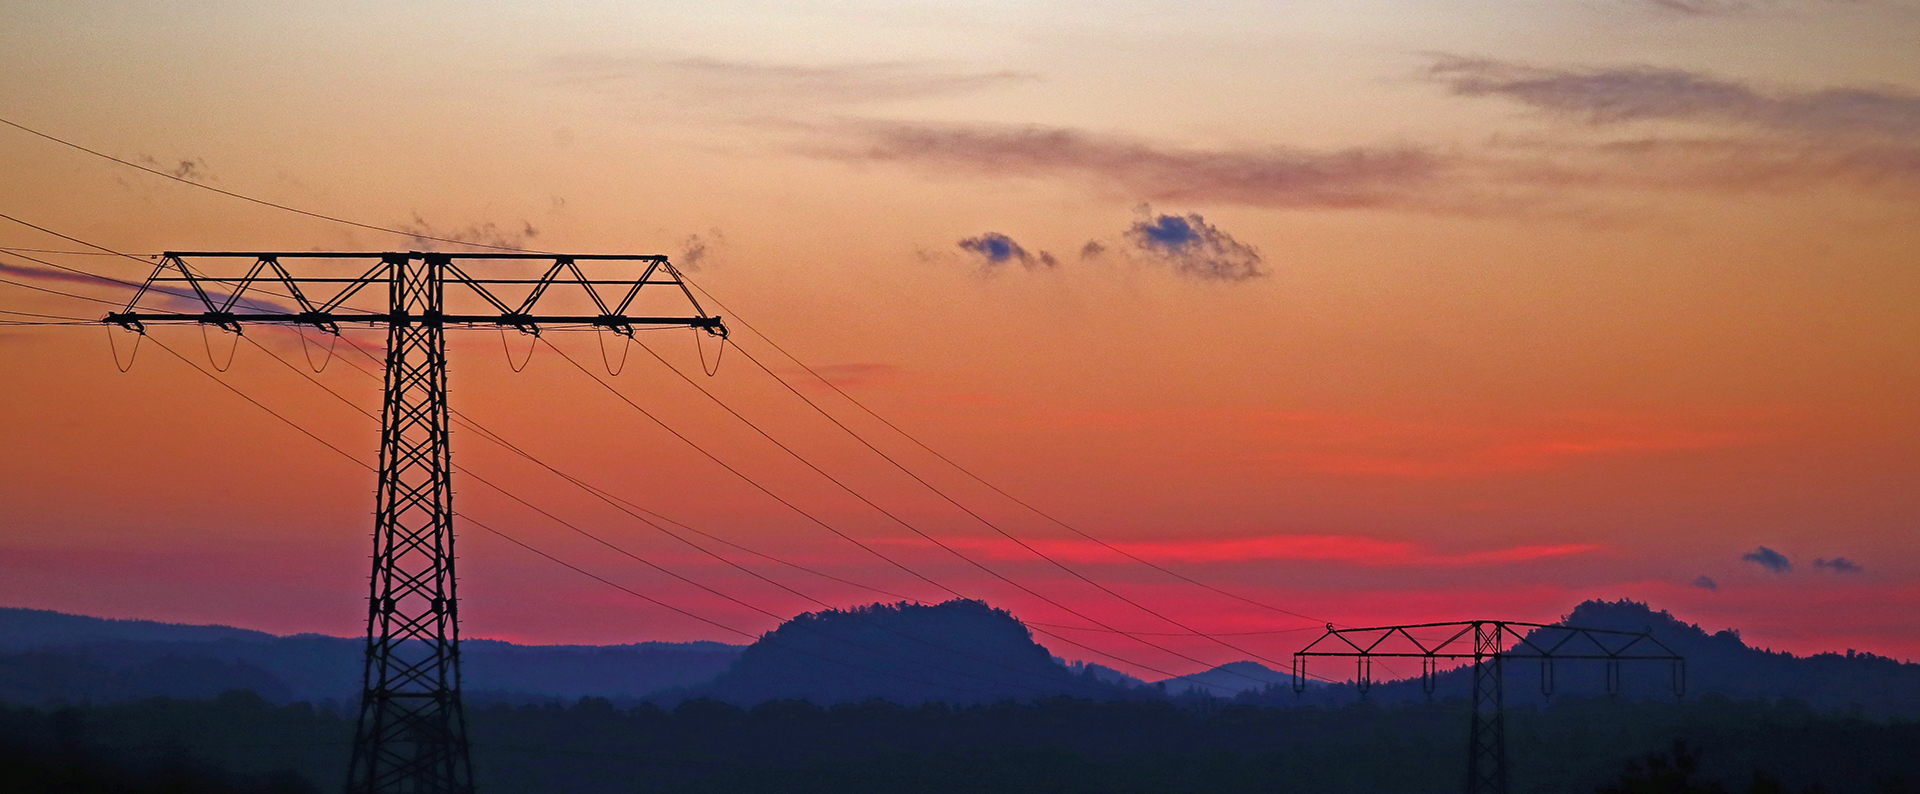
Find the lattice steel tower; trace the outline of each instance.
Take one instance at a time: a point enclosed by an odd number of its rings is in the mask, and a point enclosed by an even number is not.
[[[1371,669],[1374,658],[1418,658],[1422,689],[1429,699],[1433,698],[1442,660],[1471,660],[1471,691],[1466,794],[1506,794],[1510,790],[1504,714],[1503,667],[1508,660],[1535,660],[1541,665],[1541,693],[1551,695],[1556,661],[1597,661],[1605,663],[1607,692],[1618,692],[1621,662],[1665,661],[1671,665],[1673,691],[1678,698],[1685,692],[1685,659],[1651,636],[1651,630],[1636,632],[1610,629],[1508,621],[1480,620],[1337,629],[1329,622],[1325,634],[1294,654],[1293,685],[1296,693],[1304,692],[1307,682],[1306,660],[1313,657],[1354,658],[1356,666],[1353,682],[1363,695],[1373,686]]]
[[[363,689],[347,785],[348,794],[464,794],[473,790],[460,678],[445,329],[449,326],[508,326],[535,333],[544,325],[573,324],[601,328],[630,337],[635,326],[688,326],[725,336],[720,318],[706,315],[665,256],[511,254],[194,252],[166,254],[126,309],[104,320],[143,333],[145,322],[194,322],[241,333],[243,322],[306,325],[336,334],[341,323],[385,324],[388,336]],[[627,314],[648,285],[673,286],[695,313],[691,316],[634,316]],[[359,275],[294,277],[280,264],[282,259],[379,261]],[[472,278],[454,260],[486,260],[495,265],[544,260],[551,263],[539,277]],[[149,292],[189,301],[205,311],[142,312],[136,306]],[[579,263],[646,265],[639,278],[590,278]],[[188,259],[252,263],[244,275],[218,277],[189,268]],[[351,305],[364,289],[386,287],[386,306],[368,309]],[[551,303],[572,301],[577,313],[534,314],[543,297]],[[449,285],[479,313],[449,311]],[[331,294],[317,304],[306,296],[317,289]],[[522,290],[511,303],[500,296]]]

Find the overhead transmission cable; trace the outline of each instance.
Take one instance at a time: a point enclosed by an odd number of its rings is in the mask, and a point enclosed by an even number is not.
[[[978,570],[1068,614],[1149,647],[1209,669],[1217,666],[1187,654],[1117,628],[1064,604],[1013,579],[976,560],[886,509],[805,458],[751,421],[715,399],[721,407],[787,454],[852,496],[906,529]],[[553,351],[610,392],[654,421],[659,421],[552,343],[541,340]],[[1187,677],[1090,648],[1069,638],[1040,630],[1057,639],[1123,662],[1171,677]],[[916,571],[914,575],[962,599],[967,596]],[[1264,685],[1274,683],[1232,670],[1226,671]],[[882,558],[904,569],[903,565],[883,556]],[[836,530],[834,534],[848,537]]]
[[[929,446],[848,394],[755,327],[704,288],[682,274],[682,280],[713,302],[777,351],[866,413],[965,475],[1013,502],[1076,535],[1169,576],[1220,595],[1281,614],[1321,622],[1316,618],[1259,601],[1201,581],[1136,555],[1081,530],[1006,491]],[[489,244],[434,236],[352,220],[278,203],[215,187],[122,159],[1,117],[0,123],[57,144],[109,161],[183,184],[252,203],[304,216],[419,240],[428,240],[504,251],[532,251],[524,247]]]
[[[413,239],[432,240],[454,244],[499,250],[524,251],[530,250],[516,246],[505,246],[426,235],[394,228],[364,223],[343,218],[310,211],[233,192],[214,187],[118,158],[25,126],[4,118],[0,118],[0,124],[4,124],[36,136],[67,147],[129,167],[191,186],[207,190],[234,198],[269,207],[301,215],[334,222],[346,225],[408,237]],[[1017,499],[961,467],[957,464],[936,452],[883,418],[853,399],[817,373],[775,343],[763,333],[747,325],[757,335],[795,362],[826,383],[830,387],[839,392],[864,410],[887,424],[895,430],[942,459],[969,476],[979,481],[1010,499],[1081,536],[1137,561],[1194,584],[1257,606],[1308,619],[1312,619],[1300,614],[1261,603],[1197,581],[1177,573],[1113,546],[1064,523],[1058,519],[1044,513],[1024,502]],[[712,294],[691,281],[687,280],[688,284],[699,290],[702,294],[712,298]],[[995,573],[996,577],[1004,580],[1022,590],[1030,592],[1027,588]],[[955,554],[970,563],[986,571],[985,567],[960,554],[956,550]],[[1032,593],[1037,597],[1052,603],[1071,613],[1071,609],[1045,598],[1037,593]],[[1162,648],[1171,653],[1201,664],[1205,664],[1177,652]],[[713,299],[716,305],[725,308],[719,300]],[[1126,634],[1122,630],[1114,629],[1115,633]],[[99,247],[83,241],[78,241],[93,247]],[[120,254],[129,258],[137,258],[130,255]],[[742,325],[746,324],[742,319]],[[577,368],[577,362],[573,362]]]
[[[226,190],[119,158],[25,126],[1,117],[0,123],[55,143],[163,178],[244,201],[309,217],[373,231],[388,233],[420,240],[427,240],[497,250],[515,251],[526,250],[521,248],[460,240],[365,223],[303,209]]]
[[[556,515],[463,466],[454,463],[454,470],[517,503],[566,528],[658,572],[720,598],[780,622],[786,622],[787,617],[716,589],[638,555]],[[735,569],[825,609],[834,609],[833,605],[755,572],[636,515],[637,519],[659,531]],[[1042,678],[1049,683],[1079,683],[1045,678],[1030,671],[993,660],[979,657],[902,632],[854,613],[850,613],[856,620],[940,651],[973,661],[1000,667],[1019,674]],[[250,344],[294,373],[370,420],[378,422],[378,417],[250,337],[243,337]],[[1052,691],[1038,686],[983,678],[961,671],[935,667],[939,671],[1000,685],[1019,686],[1038,692]],[[869,653],[891,656],[887,651],[865,646],[823,630],[822,635]],[[1111,694],[1108,690],[1097,687],[1084,687],[1102,694]],[[518,449],[502,441],[498,442],[511,451]],[[545,463],[527,455],[530,460],[545,467]],[[549,466],[550,470],[572,481],[564,474]]]
[[[1249,598],[1198,580],[1127,551],[1098,537],[1085,532],[1010,493],[930,446],[872,409],[788,351],[707,290],[683,274],[682,280],[779,353],[855,406],[899,435],[967,477],[1020,506],[1084,539],[1097,544],[1113,552],[1172,577],[1229,598],[1271,611],[1319,623],[1321,619]],[[757,366],[789,389],[794,390],[785,380],[741,348],[741,353],[752,359]]]
[[[724,405],[724,403],[720,403],[722,407],[747,424],[770,441],[772,441],[790,454],[793,455],[803,463],[814,470],[819,473],[833,483],[883,514],[911,530],[917,534],[972,565],[1007,583],[1028,594],[1075,616],[1106,629],[1111,632],[1123,636],[1127,636],[1131,639],[1154,648],[1158,649],[1196,664],[1206,667],[1211,667],[1208,663],[1178,651],[1161,646],[1149,641],[1132,636],[1125,631],[1111,626],[1092,618],[1085,614],[1065,605],[1018,582],[995,571],[981,563],[970,558],[964,554],[954,549],[908,523],[883,508],[852,489],[851,488],[805,459],[800,457],[789,448],[779,442],[744,417],[734,412],[731,408]],[[0,219],[4,219],[30,227],[48,234],[86,246],[96,248],[104,252],[114,254],[139,261],[136,257],[118,252],[104,246],[101,246],[82,239],[63,234],[59,232],[1,213],[0,214]],[[874,553],[882,559],[902,569],[907,571],[915,576],[924,580],[946,591],[955,596],[964,598],[964,595],[950,588],[920,574],[883,555],[878,555],[878,552],[854,540],[849,536],[847,536],[837,530],[833,530],[835,534],[840,536]],[[99,279],[105,281],[128,287],[137,288],[137,285],[111,278],[59,265],[53,265],[54,266],[74,273]],[[1144,668],[1171,677],[1184,677],[1169,671],[1161,670],[1157,668],[1134,661],[1124,659],[1120,657],[1110,657],[1125,664],[1129,664]],[[1065,637],[1042,630],[1042,632],[1054,637],[1062,641],[1105,656],[1112,656],[1106,652],[1096,650]],[[549,347],[555,350],[577,368],[581,368],[587,374],[597,380],[597,377],[590,372],[581,367],[578,362],[570,358],[563,352],[558,351],[558,348],[552,348],[551,343],[548,343]],[[1236,675],[1241,675],[1259,683],[1272,683],[1266,681],[1248,676],[1234,671]],[[653,351],[642,344],[642,347],[658,359],[657,354],[653,354]],[[35,261],[39,261],[45,264],[53,264],[31,257],[26,257]],[[688,583],[700,587],[705,587],[689,580]],[[733,470],[732,467],[728,466],[729,470],[739,474],[738,470]],[[709,394],[709,398],[713,399],[718,403],[718,399]],[[716,592],[715,594],[727,598],[732,598]],[[679,435],[677,431],[667,428],[669,431]],[[773,494],[762,487],[761,490],[766,491],[769,495]],[[819,522],[816,518],[816,523],[826,526],[823,522]],[[660,358],[661,364],[666,364],[665,360]],[[482,482],[491,486],[493,484],[482,481]],[[1263,659],[1256,654],[1250,654]],[[698,383],[693,384],[698,388]],[[628,405],[633,405],[630,400]],[[634,405],[635,408],[638,409],[638,405]],[[1240,651],[1243,653],[1250,653],[1245,651]],[[642,409],[643,414],[647,413]],[[649,413],[649,418],[653,418]],[[663,423],[662,427],[667,427]],[[683,435],[682,440],[686,440]],[[791,508],[792,503],[788,503]],[[808,515],[803,512],[802,515]],[[688,443],[692,444],[689,439]],[[781,501],[786,502],[783,498]],[[683,379],[686,376],[682,375]],[[660,421],[655,419],[656,422]],[[717,458],[714,459],[718,462]],[[722,463],[723,466],[727,465]]]
[[[1063,572],[1144,613],[1185,631],[1191,636],[1203,638],[1236,652],[1282,668],[1287,664],[1239,646],[1197,629],[1135,600],[1086,575],[1016,536],[979,513],[963,504],[880,449],[779,377],[742,347],[740,353],[798,398],[852,438],[916,482],[986,527]],[[675,367],[645,344],[640,342],[642,348],[657,361],[717,404],[725,406],[716,395]]]
[[[822,655],[737,628],[676,606],[614,582],[547,553],[462,513],[455,512],[459,518],[548,560],[665,609],[751,640],[765,641],[774,646],[825,661],[873,673],[947,690],[993,696],[1001,693],[925,680]],[[158,340],[154,340],[155,344],[196,371],[278,420],[364,469],[373,472],[375,468],[299,424],[198,365]],[[969,677],[978,678],[958,671],[942,670]],[[830,638],[853,643],[827,633]]]

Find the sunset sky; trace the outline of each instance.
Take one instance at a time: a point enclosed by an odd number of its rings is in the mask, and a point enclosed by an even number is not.
[[[668,254],[721,303],[737,343],[709,379],[716,343],[681,328],[640,335],[650,348],[810,461],[974,560],[1081,613],[1130,632],[1181,631],[1033,557],[871,454],[756,367],[748,353],[901,463],[995,524],[1105,586],[1207,632],[1249,651],[1283,660],[1320,626],[1482,618],[1552,621],[1586,598],[1633,598],[1772,649],[1920,654],[1920,2],[1900,0],[1334,0],[1214,2],[219,3],[215,2],[13,2],[0,11],[0,118],[207,186],[377,226],[551,251]],[[363,632],[373,476],[209,380],[153,343],[209,369],[236,351],[225,381],[370,465],[378,427],[246,341],[192,327],[158,328],[124,375],[100,326],[0,327],[0,605],[341,636]],[[810,523],[692,450],[530,337],[450,331],[452,407],[550,464],[714,537],[890,593],[935,601],[944,594]],[[0,127],[0,213],[118,251],[459,249],[248,204]],[[552,344],[707,450],[831,525],[934,579],[1119,658],[1039,638],[1059,655],[1152,671],[1194,672],[1193,661],[1105,632],[938,549],[810,472],[637,348],[614,378],[592,333],[549,333]],[[473,527],[460,528],[464,634],[546,644],[741,638],[622,593]],[[468,431],[454,435],[457,463],[623,549],[781,616],[817,607],[668,538]],[[581,569],[755,635],[776,621],[650,569],[459,476],[459,510]],[[971,481],[823,386],[736,320],[749,323],[879,414],[1006,491],[1130,553],[1303,618],[1229,599],[1103,550]],[[0,278],[118,302],[129,293],[6,252],[80,245],[0,220]],[[703,540],[720,555],[833,605],[888,598]],[[342,346],[318,380],[377,413],[376,366]],[[0,310],[98,319],[110,307],[0,283]],[[291,330],[256,327],[246,337],[298,365],[326,354]],[[23,252],[50,262],[135,281],[147,271],[125,258]],[[1247,655],[1194,637],[1152,640],[1213,664]],[[363,328],[346,339],[377,354],[385,336]]]

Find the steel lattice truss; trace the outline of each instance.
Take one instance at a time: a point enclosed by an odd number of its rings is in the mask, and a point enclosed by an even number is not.
[[[383,324],[389,329],[363,691],[347,789],[352,794],[463,794],[473,789],[460,682],[445,329],[450,325],[512,327],[531,333],[551,325],[584,325],[629,335],[639,326],[686,326],[725,336],[720,318],[706,315],[676,271],[664,256],[392,253],[218,253],[167,253],[126,309],[104,320],[142,333],[146,323],[188,321],[240,333],[246,323],[297,324],[337,334],[342,323]],[[629,314],[639,301],[661,293],[694,309],[689,316]],[[508,272],[477,279],[457,265],[472,259]],[[198,271],[188,260],[249,264],[226,274]],[[309,260],[313,268],[333,273],[293,275],[281,259]],[[182,311],[140,311],[139,302],[154,298],[181,307]],[[615,274],[589,274],[581,263]],[[639,267],[638,277],[616,277]]]
[[[1356,659],[1355,685],[1364,695],[1372,686],[1371,664],[1374,658],[1419,658],[1423,691],[1431,698],[1435,690],[1440,660],[1471,659],[1472,690],[1466,792],[1504,794],[1508,791],[1504,713],[1503,667],[1508,660],[1537,660],[1541,664],[1543,693],[1551,694],[1555,661],[1600,661],[1605,663],[1607,692],[1618,692],[1622,661],[1665,661],[1671,664],[1674,693],[1685,694],[1685,660],[1645,631],[1639,632],[1534,623],[1483,620],[1339,629],[1328,623],[1326,633],[1293,655],[1294,692],[1304,692],[1309,657],[1339,657]]]

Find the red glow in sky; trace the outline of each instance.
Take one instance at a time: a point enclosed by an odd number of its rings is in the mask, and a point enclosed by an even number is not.
[[[533,3],[421,4],[349,12],[314,2],[245,9],[30,4],[0,12],[0,116],[210,187],[425,235],[574,252],[668,253],[722,303],[739,347],[722,354],[683,331],[642,334],[648,347],[803,456],[925,534],[1062,605],[1132,631],[1169,629],[993,531],[995,526],[1099,583],[1208,631],[1287,632],[1317,625],[1478,618],[1551,621],[1585,598],[1635,598],[1766,647],[1920,656],[1920,488],[1920,311],[1920,62],[1909,56],[1920,19],[1899,4],[1780,2],[1688,14],[1652,0],[1592,4],[1162,3],[1129,0],[1064,6],[594,7],[557,15]],[[102,327],[1,325],[0,605],[348,636],[362,630],[372,476],[150,345],[120,374]],[[451,336],[453,408],[558,468],[725,542],[690,535],[719,555],[831,605],[950,595],[816,525],[709,461],[530,339],[472,330]],[[121,251],[420,248],[426,243],[253,205],[106,162],[6,127],[0,212]],[[660,419],[802,510],[933,580],[1147,665],[1187,663],[1100,632],[860,503],[725,413],[646,353],[581,332],[547,338]],[[667,612],[468,526],[460,535],[464,633],[537,643],[743,638]],[[465,430],[453,439],[459,464],[620,547],[781,616],[819,607],[706,555]],[[261,327],[245,341],[165,327],[151,338],[203,366],[236,353],[224,380],[366,463],[376,456],[374,424],[289,369],[324,357],[312,338]],[[774,621],[639,565],[469,478],[456,479],[462,512],[586,570],[755,635]],[[0,284],[1,320],[99,316],[128,291],[21,257],[134,280],[145,267],[15,224],[0,225],[0,277],[107,303]],[[779,354],[767,338],[941,454],[1113,548],[1306,618],[1261,608],[1186,584],[1027,511],[901,437]],[[370,411],[379,407],[374,365],[345,348],[316,379]],[[752,357],[993,527],[953,507],[821,418],[742,354]],[[1264,656],[1295,650],[1296,633],[1247,639]],[[1219,646],[1168,640],[1186,653],[1232,662]],[[1744,557],[1765,546],[1790,562],[1770,569]],[[377,354],[380,334],[351,330],[346,339]]]

